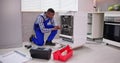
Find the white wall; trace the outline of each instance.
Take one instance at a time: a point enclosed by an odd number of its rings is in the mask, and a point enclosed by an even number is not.
[[[20,5],[20,0],[0,0],[1,7],[1,11],[0,12],[2,12],[2,14],[0,14],[1,17],[0,22],[0,48],[5,48],[14,47],[18,47],[22,46],[22,35],[21,24],[21,20]]]
[[[32,36],[30,35],[34,33],[33,29],[33,25],[35,21],[37,16],[38,16],[40,12],[33,12],[35,13],[31,12],[22,12],[22,37],[23,41],[22,39],[23,42],[29,41],[29,37]]]
[[[2,13],[0,9],[0,22],[2,17],[1,16]],[[2,1],[0,0],[0,8],[2,8],[2,3],[1,5]]]

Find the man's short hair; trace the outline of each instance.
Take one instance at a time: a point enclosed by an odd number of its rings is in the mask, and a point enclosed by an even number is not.
[[[50,8],[46,11],[49,12],[55,13],[54,9]]]

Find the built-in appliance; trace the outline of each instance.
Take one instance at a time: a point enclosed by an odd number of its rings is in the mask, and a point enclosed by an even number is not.
[[[61,27],[59,36],[61,37],[57,39],[54,39],[53,42],[55,42],[59,44],[66,45],[70,45],[70,46],[72,49],[80,47],[84,45],[85,43],[86,42],[87,42],[86,38],[87,34],[86,36],[87,30],[87,23],[86,25],[87,21],[86,20],[87,14],[86,13],[82,13],[70,12],[64,12],[66,13],[61,13],[59,14],[60,18],[60,23]],[[85,19],[83,19],[84,17]]]
[[[109,44],[115,45],[120,47],[120,16],[105,16],[104,23],[104,35],[103,33],[104,37],[103,41]]]
[[[120,17],[106,17],[104,27],[104,38],[115,41],[120,42]]]
[[[64,15],[62,16],[61,17],[61,24],[62,28],[61,33],[62,34],[70,36],[74,35],[73,34],[73,16],[69,15],[65,15],[67,16]]]
[[[61,32],[60,37],[64,40],[71,42],[73,42],[72,38],[73,34],[73,16],[71,15],[61,15],[60,19],[61,17]]]

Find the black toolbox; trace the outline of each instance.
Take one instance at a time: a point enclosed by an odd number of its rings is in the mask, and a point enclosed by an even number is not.
[[[45,59],[49,60],[51,57],[51,55],[52,49],[48,48],[31,48],[30,51],[31,57],[34,58]]]

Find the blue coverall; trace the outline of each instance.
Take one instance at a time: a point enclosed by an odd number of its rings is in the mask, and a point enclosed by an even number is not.
[[[37,45],[41,46],[44,45],[44,33],[42,32],[41,31],[39,24],[34,23],[34,31],[36,35],[36,37],[32,37],[32,41]],[[57,30],[52,30],[46,41],[51,42],[52,42],[52,41],[57,33]],[[43,21],[45,28],[49,28],[47,29],[51,28],[54,28],[54,25],[48,25],[48,22],[52,20],[49,19],[45,20],[43,16],[41,14],[42,19],[43,17],[44,23]]]

